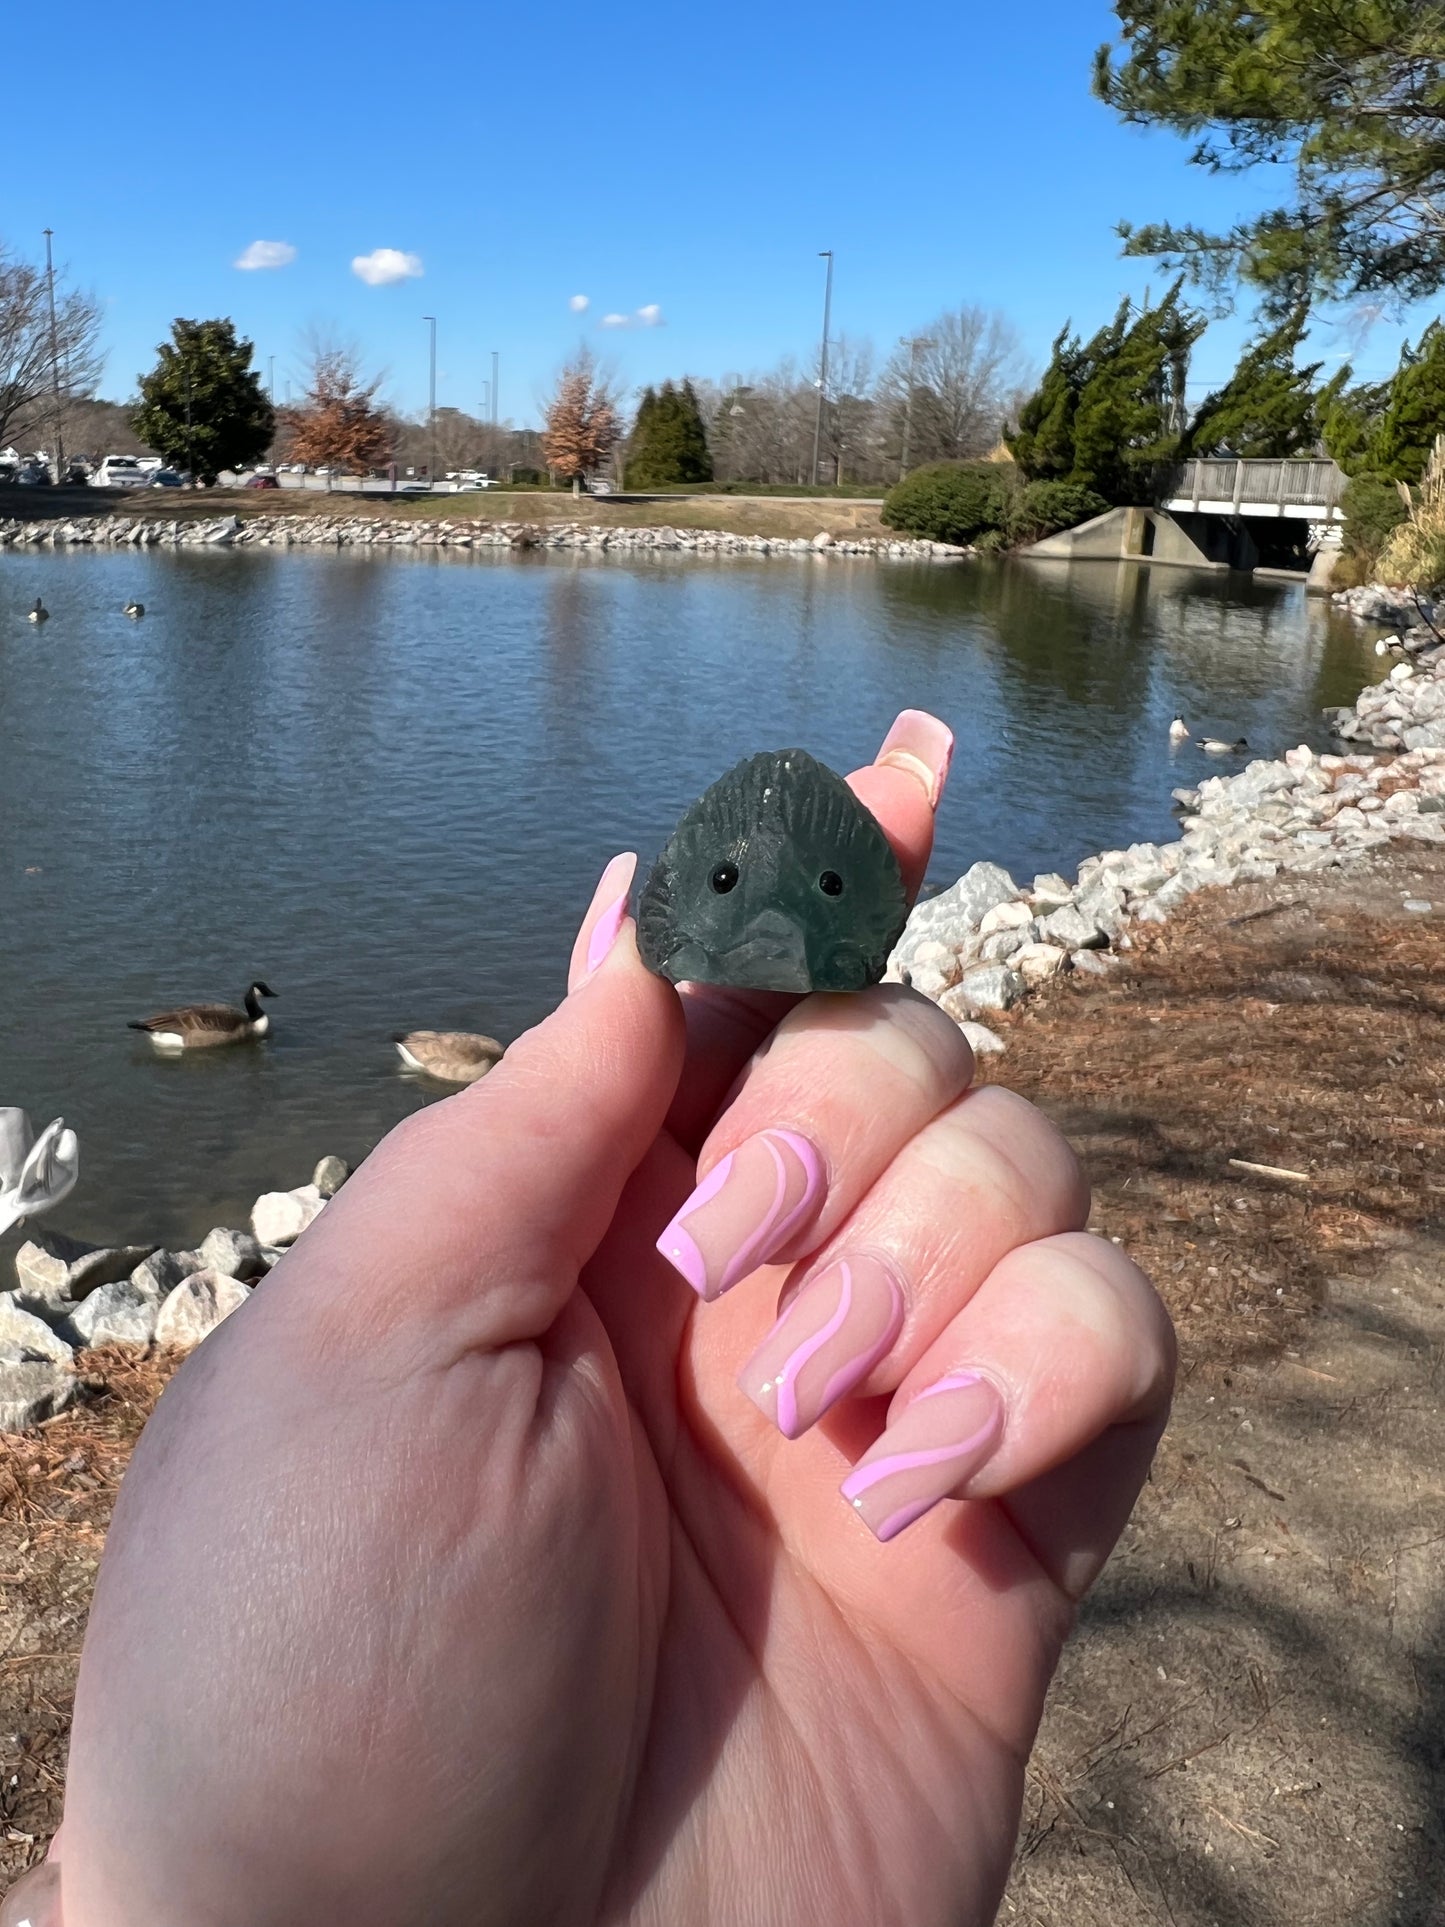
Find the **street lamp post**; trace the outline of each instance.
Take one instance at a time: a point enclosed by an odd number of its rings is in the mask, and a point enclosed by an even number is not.
[[[61,396],[52,250],[52,230],[48,228],[44,230],[46,242],[46,257],[54,416],[53,428],[55,445],[53,482],[57,485],[62,484],[65,478]]]
[[[274,408],[275,398],[275,389],[274,374],[275,358],[274,354],[268,357],[269,364],[268,385],[269,398]]]
[[[824,307],[812,465],[812,484],[817,487],[818,479],[822,421],[827,382],[828,349],[834,258],[832,250],[821,250],[818,257],[827,259]]]
[[[490,387],[491,405],[491,424],[494,430],[498,427],[498,385],[499,351],[491,350],[492,374]]]
[[[920,349],[936,345],[930,337],[902,338],[900,345],[910,348],[900,467],[900,482],[907,473],[911,427],[911,421],[917,356]]]
[[[435,486],[436,434],[436,354],[437,324],[435,316],[423,316],[430,325],[429,427],[428,436],[428,486]]]

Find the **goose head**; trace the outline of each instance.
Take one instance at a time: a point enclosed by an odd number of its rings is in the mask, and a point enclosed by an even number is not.
[[[79,1174],[78,1140],[75,1133],[57,1118],[36,1138],[25,1111],[16,1107],[0,1107],[0,1233],[23,1218],[35,1216],[61,1202],[73,1189]]]

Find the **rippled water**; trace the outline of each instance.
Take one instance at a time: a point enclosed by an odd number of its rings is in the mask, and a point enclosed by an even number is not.
[[[1265,752],[1324,737],[1319,708],[1351,699],[1374,665],[1357,629],[1297,588],[1123,565],[888,565],[832,559],[733,561],[182,552],[0,556],[0,1100],[73,1122],[82,1136],[83,1182],[54,1222],[80,1236],[191,1239],[216,1222],[240,1222],[258,1190],[304,1181],[321,1152],[360,1156],[392,1122],[438,1093],[403,1075],[388,1039],[400,1027],[475,1027],[511,1039],[560,995],[572,931],[605,859],[621,847],[652,854],[685,804],[734,759],[798,742],[842,769],[868,758],[897,708],[926,705],[951,721],[960,741],[933,874],[943,882],[984,856],[1025,877],[1111,845],[1170,835],[1169,789],[1219,765],[1166,741],[1171,716]],[[160,1062],[124,1023],[177,1000],[236,999],[254,975],[279,991],[267,1044]],[[38,593],[53,615],[38,632],[22,616]],[[148,607],[139,624],[120,614],[131,596]]]

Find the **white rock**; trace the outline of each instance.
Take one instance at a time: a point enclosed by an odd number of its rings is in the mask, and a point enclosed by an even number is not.
[[[935,1001],[948,989],[958,982],[963,968],[957,956],[946,954],[942,962],[915,963],[906,967],[910,987]]]
[[[983,940],[978,949],[978,955],[983,962],[991,963],[1005,961],[1024,945],[1031,930],[1027,927],[1022,930],[1015,928],[1006,928],[998,930]]]
[[[982,862],[976,863],[949,889],[916,905],[895,953],[907,963],[916,944],[923,940],[941,940],[955,946],[976,929],[989,910],[1019,895],[1013,879],[998,865]]]
[[[326,1201],[312,1183],[290,1191],[266,1193],[257,1199],[251,1214],[252,1233],[261,1246],[290,1246],[320,1213]]]
[[[1094,950],[1080,949],[1071,955],[1071,966],[1074,971],[1083,974],[1102,977],[1110,973],[1111,960]]]
[[[63,1410],[75,1399],[78,1382],[71,1372],[56,1364],[45,1361],[6,1360],[0,1361],[0,1431],[22,1431]]]
[[[1068,953],[1062,946],[1045,942],[1037,942],[1025,946],[1015,952],[1010,960],[1012,968],[1030,984],[1042,982],[1055,974],[1066,965]]]
[[[249,1233],[218,1226],[206,1235],[196,1254],[201,1262],[195,1269],[212,1269],[241,1280],[253,1279],[263,1274],[266,1269],[258,1240]]]
[[[250,1297],[250,1288],[240,1281],[215,1271],[201,1271],[188,1278],[169,1295],[162,1305],[156,1322],[155,1337],[158,1345],[191,1350]]]
[[[1036,912],[1044,913],[1072,902],[1074,894],[1074,886],[1070,884],[1058,873],[1048,873],[1035,876],[1031,897],[1032,905]]]
[[[61,1308],[79,1301],[99,1286],[125,1277],[156,1249],[152,1244],[129,1247],[97,1247],[50,1232],[41,1232],[21,1247],[15,1261],[22,1302],[43,1314],[47,1306]]]
[[[187,1276],[202,1268],[197,1252],[191,1251],[173,1252],[159,1249],[146,1259],[129,1274],[129,1282],[143,1295],[154,1300],[157,1304]]]
[[[145,1349],[155,1336],[161,1300],[129,1278],[100,1287],[79,1306],[68,1321],[68,1328],[82,1346],[112,1345]]]
[[[54,1364],[69,1365],[72,1357],[71,1346],[41,1318],[21,1308],[12,1292],[0,1293],[0,1354],[15,1361],[42,1360]]]
[[[1017,899],[997,904],[981,918],[978,927],[980,938],[986,938],[1002,930],[1017,930],[1033,921],[1033,910],[1027,902]]]
[[[1024,980],[1017,972],[1002,964],[991,964],[966,972],[957,987],[947,995],[969,1011],[1007,1010],[1020,1000],[1026,989]]]
[[[1060,908],[1040,921],[1040,939],[1073,950],[1100,947],[1107,943],[1107,934],[1095,919],[1082,913],[1073,903]]]
[[[1006,1042],[987,1026],[972,1020],[966,1019],[960,1022],[959,1028],[976,1056],[1003,1053],[1006,1049]]]

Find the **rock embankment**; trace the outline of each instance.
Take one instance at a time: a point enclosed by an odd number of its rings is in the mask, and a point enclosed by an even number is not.
[[[1348,613],[1390,629],[1395,633],[1376,642],[1378,653],[1398,658],[1385,681],[1363,692],[1354,706],[1330,712],[1335,728],[1343,738],[1387,750],[1445,746],[1445,603],[1416,595],[1413,591],[1371,585],[1338,593],[1333,601]]]
[[[22,1430],[67,1408],[79,1394],[86,1351],[103,1347],[193,1349],[252,1293],[350,1175],[345,1160],[328,1156],[318,1165],[310,1183],[291,1191],[262,1194],[252,1209],[250,1230],[215,1227],[194,1250],[171,1251],[152,1246],[96,1247],[44,1232],[22,1246],[16,1257],[17,1285],[0,1292],[0,1431]]]
[[[99,517],[34,522],[0,521],[0,549],[208,547],[317,547],[374,551],[432,549],[465,550],[564,550],[600,553],[673,552],[745,557],[808,554],[943,562],[971,554],[972,550],[936,541],[827,534],[795,538],[660,526],[607,528],[577,523],[546,525],[472,518],[401,519],[375,515],[262,515],[242,518],[230,514],[211,520]]]

